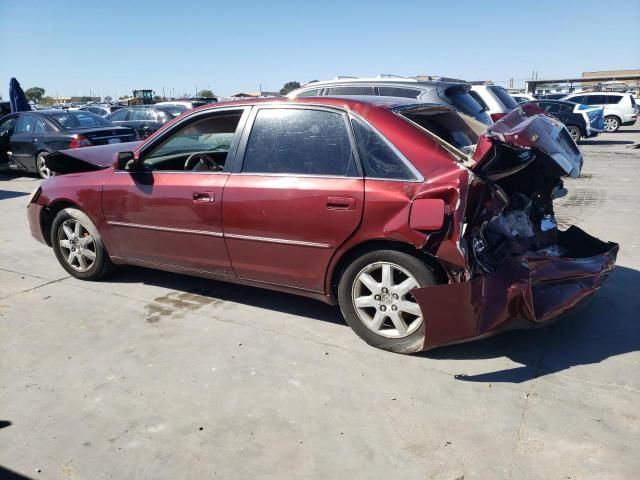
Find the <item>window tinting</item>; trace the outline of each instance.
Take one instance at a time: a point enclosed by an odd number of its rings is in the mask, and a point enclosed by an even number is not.
[[[587,95],[586,98],[586,104],[589,105],[600,105],[605,104],[605,99],[606,101],[605,95]]]
[[[585,96],[583,95],[579,95],[577,96],[571,97],[566,100],[572,102],[574,103],[583,104],[585,103]]]
[[[482,107],[483,110],[488,110],[488,106],[476,91],[471,90],[467,93]]]
[[[341,86],[337,87],[332,87],[326,88],[324,95],[331,96],[352,95],[362,95],[371,96],[375,95],[373,86]]]
[[[417,99],[420,95],[421,91],[416,89],[405,88],[399,87],[395,87],[379,86],[378,91],[380,96],[384,96],[399,97]]]
[[[617,104],[621,101],[622,97],[621,95],[607,95],[606,98],[606,104]]]
[[[18,133],[33,133],[37,122],[37,118],[31,115],[23,115],[25,114],[19,116],[17,122],[15,132]]]
[[[351,145],[343,115],[320,110],[302,109],[262,109],[257,114],[247,143],[242,172],[352,176],[356,174]]]
[[[356,140],[359,154],[364,171],[366,177],[373,178],[395,179],[406,180],[415,180],[415,176],[407,164],[403,161],[389,144],[376,132],[371,127],[361,120],[355,117],[351,119]]]
[[[36,122],[34,129],[34,133],[38,133],[41,134],[46,132],[46,129],[44,124],[39,118]]]

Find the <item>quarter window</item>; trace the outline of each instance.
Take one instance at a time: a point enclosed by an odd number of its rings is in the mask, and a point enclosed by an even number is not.
[[[365,122],[353,116],[352,123],[354,132],[358,147],[359,154],[366,177],[373,178],[408,180],[413,180],[416,178],[409,167],[399,156],[386,140],[384,139]]]
[[[260,109],[257,114],[246,147],[242,171],[253,173],[298,174],[342,176],[356,176],[357,172],[345,120],[342,114],[322,110],[302,109]]]
[[[316,89],[313,89],[305,91],[302,92],[297,95],[297,97],[302,97],[319,96],[321,91],[320,87]]]
[[[607,95],[606,98],[606,104],[618,104],[622,98],[622,96],[620,95]]]
[[[330,96],[342,96],[344,95],[349,96],[360,95],[371,96],[375,95],[373,86],[340,86],[336,87],[330,87],[325,89],[325,95]]]
[[[393,87],[379,86],[378,91],[380,96],[384,96],[399,97],[417,99],[420,95],[421,91],[416,89],[405,88],[399,87]]]
[[[34,129],[34,133],[38,133],[41,134],[46,132],[46,128],[44,124],[41,120],[38,119],[36,122]]]

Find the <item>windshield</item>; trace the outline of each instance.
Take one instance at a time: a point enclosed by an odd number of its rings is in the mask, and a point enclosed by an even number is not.
[[[85,111],[80,111],[66,112],[63,111],[49,114],[49,117],[61,127],[66,130],[91,128],[102,127],[108,127],[113,125],[112,123],[95,114]]]
[[[518,104],[504,88],[496,86],[488,86],[487,88],[498,97],[502,104],[509,109],[513,109],[518,107]]]
[[[183,106],[175,105],[177,106],[163,106],[162,111],[166,112],[169,114],[174,117],[178,116],[186,111],[190,110],[189,109]]]

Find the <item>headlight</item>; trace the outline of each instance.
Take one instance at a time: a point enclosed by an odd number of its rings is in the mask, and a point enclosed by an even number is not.
[[[41,188],[39,185],[30,195],[28,199],[28,204],[34,203],[37,200],[41,193]]]

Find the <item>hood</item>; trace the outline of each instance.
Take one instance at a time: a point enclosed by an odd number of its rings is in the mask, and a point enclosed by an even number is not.
[[[46,158],[45,162],[48,168],[59,174],[98,170],[108,168],[112,165],[115,153],[126,151],[135,151],[142,142],[137,140],[136,142],[121,143],[64,150],[51,153]]]
[[[583,163],[583,158],[575,143],[562,123],[546,115],[542,109],[532,104],[524,104],[493,124],[479,139],[473,158],[475,165],[471,168],[475,173],[482,174],[493,179],[505,177],[524,168],[538,156],[542,156],[551,160],[559,169],[558,176],[578,177]]]

